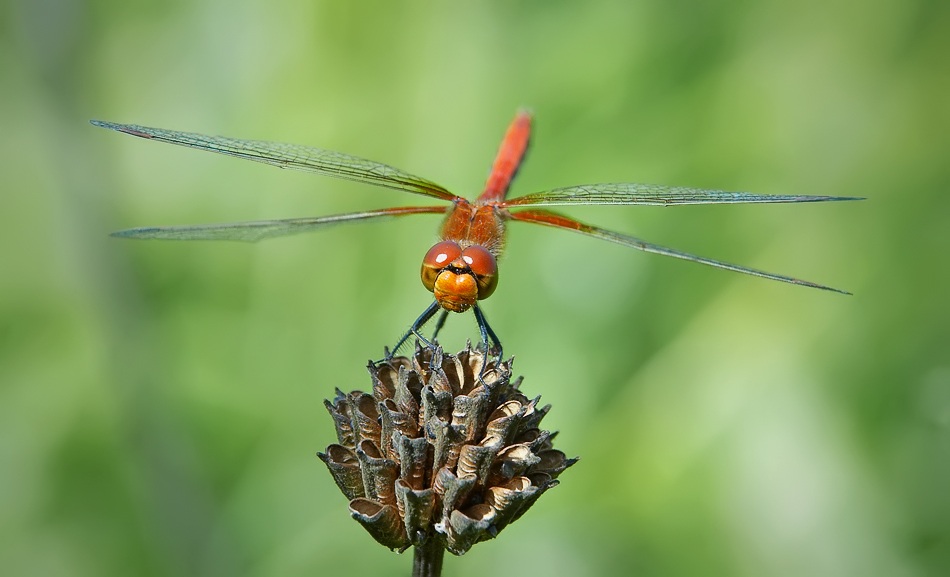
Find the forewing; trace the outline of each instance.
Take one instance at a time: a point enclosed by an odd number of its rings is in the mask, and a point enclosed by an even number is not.
[[[245,140],[152,128],[135,125],[126,125],[93,120],[93,125],[148,139],[200,149],[273,165],[279,167],[361,182],[450,201],[458,198],[439,185],[387,165],[334,151],[299,145],[249,140]]]
[[[113,232],[111,236],[124,238],[176,240],[231,240],[255,242],[263,239],[302,233],[338,224],[379,219],[410,214],[440,214],[445,212],[448,207],[402,207],[313,218],[303,218],[186,226],[150,227],[136,228]]]
[[[845,291],[793,278],[726,263],[678,251],[665,247],[646,242],[636,238],[581,223],[573,219],[546,210],[527,210],[511,214],[512,219],[526,222],[530,222],[573,231],[647,252],[668,256],[699,263],[723,269],[783,282],[815,288],[845,294],[852,294]]]
[[[700,204],[778,203],[791,203],[854,200],[861,200],[854,197],[813,196],[801,195],[768,195],[743,192],[731,192],[647,184],[627,183],[604,183],[598,184],[573,186],[521,196],[501,203],[505,207],[528,206],[549,206],[582,204],[589,205],[675,205]]]

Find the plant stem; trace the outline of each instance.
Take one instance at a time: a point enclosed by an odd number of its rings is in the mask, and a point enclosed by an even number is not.
[[[414,547],[413,577],[440,577],[442,569],[444,549],[439,540],[431,536],[423,545]]]

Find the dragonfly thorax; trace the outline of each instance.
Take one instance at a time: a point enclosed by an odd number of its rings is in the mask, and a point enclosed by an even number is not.
[[[441,307],[454,312],[465,312],[478,300],[485,299],[493,293],[498,282],[497,266],[494,256],[484,247],[472,244],[463,250],[459,244],[453,241],[442,241],[433,246],[424,257],[421,269],[421,278],[425,287],[432,292]]]

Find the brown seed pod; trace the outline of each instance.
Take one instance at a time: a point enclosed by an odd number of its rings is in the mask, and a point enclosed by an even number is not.
[[[519,390],[521,378],[511,382],[511,361],[490,364],[482,375],[483,353],[468,346],[456,355],[446,354],[439,348],[417,348],[414,355],[367,366],[372,378],[372,394],[356,391],[346,394],[338,389],[334,400],[324,402],[335,423],[338,442],[319,455],[349,502],[350,513],[380,543],[395,550],[436,541],[457,556],[463,554],[477,542],[491,539],[525,512],[543,492],[557,484],[556,477],[577,461],[552,448],[552,435],[538,427],[551,406],[537,407],[538,398],[530,400]]]

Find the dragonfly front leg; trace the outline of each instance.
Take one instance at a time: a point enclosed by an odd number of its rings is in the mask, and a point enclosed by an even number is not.
[[[414,335],[426,346],[431,348],[434,345],[419,332],[423,326],[440,310],[440,306],[437,301],[434,301],[416,320],[405,334],[399,340],[383,361],[390,361],[403,344],[407,341],[410,336]],[[440,320],[439,329],[444,321],[444,316]]]
[[[437,337],[440,331],[443,327],[445,323],[448,316],[448,310],[443,309],[438,319],[434,330],[432,336],[432,342],[437,342]]]
[[[485,349],[485,353],[483,365],[479,377],[480,381],[486,372],[490,355],[492,349],[489,346],[489,340],[492,346],[497,352],[498,363],[502,362],[503,354],[503,349],[502,345],[494,332],[488,324],[484,314],[476,303],[473,309]]]

